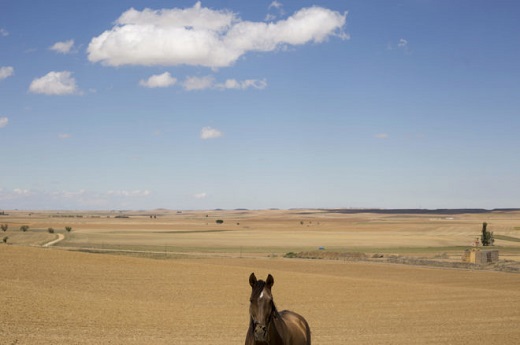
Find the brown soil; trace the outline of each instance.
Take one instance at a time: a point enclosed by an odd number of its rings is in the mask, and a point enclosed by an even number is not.
[[[455,344],[479,343],[494,344],[515,344],[520,338],[520,275],[494,272],[451,270],[362,262],[271,258],[260,259],[224,258],[163,260],[73,252],[60,250],[0,245],[0,261],[2,265],[2,277],[0,281],[0,340],[5,344],[243,344],[248,323],[249,274],[254,271],[258,277],[274,276],[273,294],[279,308],[295,310],[306,317],[312,329],[313,344]]]

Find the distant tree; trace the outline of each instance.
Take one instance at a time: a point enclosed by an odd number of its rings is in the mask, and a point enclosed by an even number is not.
[[[56,231],[51,227],[49,227],[48,230],[49,233],[52,234]]]
[[[21,231],[25,232],[29,230],[29,226],[27,225],[22,225],[20,228]]]
[[[216,221],[217,224],[222,224],[224,221],[220,219],[219,219],[217,220]]]
[[[6,236],[4,237],[3,238],[3,243],[6,243],[7,245],[8,238],[10,237]]]
[[[70,233],[72,229],[70,226],[66,226],[65,229],[66,231]]]
[[[2,231],[6,232],[8,228],[8,224],[3,224],[0,226],[2,230]]]
[[[485,221],[482,226],[482,229],[481,242],[483,246],[490,246],[494,245],[494,233],[487,230],[487,224]]]

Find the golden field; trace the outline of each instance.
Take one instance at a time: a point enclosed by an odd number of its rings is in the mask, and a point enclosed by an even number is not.
[[[273,293],[279,309],[291,309],[304,315],[311,325],[313,344],[482,344],[516,344],[520,338],[520,274],[475,270],[446,269],[374,262],[349,262],[334,260],[285,259],[282,254],[289,251],[315,250],[321,246],[327,251],[357,251],[434,257],[442,252],[453,261],[479,235],[482,222],[488,222],[488,229],[500,237],[495,243],[503,258],[516,261],[520,244],[520,212],[497,212],[481,214],[436,215],[359,213],[345,214],[302,210],[175,212],[161,210],[152,212],[125,212],[126,218],[114,218],[118,213],[7,212],[0,222],[9,224],[8,243],[0,245],[2,276],[0,280],[0,340],[5,344],[243,344],[248,324],[249,275],[252,271],[263,280],[270,272],[275,278]],[[53,240],[58,232],[66,238],[51,248],[32,247]],[[113,250],[109,254],[84,253],[77,250]],[[29,231],[21,233],[19,226],[30,225]],[[69,225],[73,229],[69,234],[63,229]],[[54,234],[47,233],[50,226],[56,230]],[[120,253],[151,257],[132,257]],[[216,219],[222,219],[224,224],[215,224]]]

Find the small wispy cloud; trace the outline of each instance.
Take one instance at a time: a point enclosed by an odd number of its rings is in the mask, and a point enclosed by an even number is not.
[[[377,133],[379,134],[375,134],[374,137],[378,139],[383,139],[381,140],[387,139],[389,138],[389,134],[385,133]]]
[[[6,127],[7,126],[9,121],[7,117],[0,117],[0,128]]]
[[[409,43],[407,39],[401,38],[397,42],[397,44],[395,41],[391,41],[387,43],[387,50],[393,50],[398,49],[403,51],[407,53],[409,52]]]
[[[72,137],[72,135],[67,133],[61,133],[63,134],[59,134],[58,137],[58,138],[63,140],[68,139]]]
[[[0,36],[5,37],[9,36],[9,32],[6,30],[2,28],[0,28]]]
[[[268,7],[268,9],[274,8],[279,9],[284,5],[278,1],[277,2],[276,0],[272,2]]]
[[[206,199],[208,195],[207,194],[206,192],[203,192],[195,194],[192,196],[196,199]]]
[[[187,77],[182,84],[183,88],[187,91],[193,91],[210,89],[221,90],[245,90],[250,88],[259,90],[267,88],[267,81],[264,79],[248,79],[244,80],[228,79],[223,82],[217,82],[213,76],[205,76],[203,77]]]
[[[53,71],[42,77],[34,79],[31,83],[29,89],[30,92],[38,94],[53,95],[59,95],[80,94],[79,89],[77,88],[75,79],[72,77],[72,73],[68,71],[57,72]]]
[[[0,67],[0,80],[5,79],[13,75],[14,75],[14,68],[11,66],[4,66]]]
[[[152,193],[148,190],[111,190],[106,193],[108,196],[125,197],[146,197],[150,195]]]
[[[68,54],[72,52],[72,49],[74,45],[74,40],[70,40],[59,42],[57,42],[49,48],[49,49],[62,54]]]
[[[140,80],[139,85],[149,88],[161,88],[168,87],[174,85],[177,81],[177,79],[171,76],[172,75],[168,72],[163,72],[165,73],[150,76],[148,79],[144,80]]]
[[[213,139],[215,139],[220,137],[224,134],[219,130],[214,128],[209,127],[205,127],[201,129],[200,134],[200,138],[204,140]]]
[[[51,191],[45,190],[31,189],[24,187],[20,187],[12,189],[4,189],[0,188],[0,201],[7,202],[15,207],[23,207],[40,208],[54,207],[68,209],[80,209],[84,208],[93,209],[105,208],[103,209],[116,208],[130,208],[135,207],[144,198],[149,198],[152,194],[149,190],[113,190],[105,192],[91,191],[85,189],[73,190],[57,190]]]
[[[276,20],[278,17],[278,15],[282,16],[286,13],[285,12],[283,9],[283,4],[280,2],[275,0],[268,6],[268,10],[270,10],[274,9],[279,14],[268,13],[265,18],[265,21],[269,21],[270,22]]]
[[[204,77],[188,77],[183,83],[183,85],[184,89],[188,91],[201,90],[212,88],[215,82],[213,77],[211,76],[206,76]]]
[[[32,193],[31,190],[27,189],[19,188],[15,188],[13,191],[15,195],[30,195]]]
[[[215,85],[215,88],[223,90],[225,89],[229,89],[244,90],[249,88],[260,89],[264,89],[267,87],[267,83],[265,79],[261,80],[254,79],[250,79],[242,81],[239,81],[235,79],[228,79],[223,83]]]

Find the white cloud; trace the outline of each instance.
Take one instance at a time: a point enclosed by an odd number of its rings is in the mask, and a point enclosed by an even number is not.
[[[4,66],[0,67],[0,80],[7,78],[13,75],[14,75],[14,68],[11,66]]]
[[[123,197],[146,197],[150,195],[152,193],[148,190],[133,190],[129,191],[125,190],[111,190],[106,193],[108,196]]]
[[[181,9],[177,8],[157,10],[146,9],[139,11],[132,8],[123,13],[116,22],[115,26],[92,39],[87,49],[89,60],[111,66],[132,65],[189,65],[204,66],[213,68],[230,66],[246,53],[252,51],[272,51],[281,46],[290,45],[300,45],[312,42],[321,43],[331,36],[337,36],[345,40],[349,36],[343,32],[346,21],[346,13],[342,14],[325,8],[316,6],[302,9],[286,19],[271,23],[243,21],[235,13],[225,10],[215,10],[202,7],[199,1],[191,8]]]
[[[6,30],[2,28],[0,28],[0,36],[5,37],[9,35],[9,32]]]
[[[202,193],[198,193],[192,196],[195,198],[198,199],[203,199],[207,198],[208,194],[207,196],[207,193],[203,192]]]
[[[217,129],[216,129],[209,127],[203,127],[200,133],[200,138],[204,140],[213,139],[221,137],[223,134],[222,132]]]
[[[276,1],[274,1],[268,6],[269,10],[271,8],[273,8],[279,9],[283,6],[282,3],[279,2],[275,0]]]
[[[15,188],[13,191],[15,195],[30,195],[31,193],[32,192],[28,189]]]
[[[140,80],[139,84],[144,87],[153,88],[163,87],[167,87],[173,85],[177,82],[177,79],[171,76],[169,72],[165,72],[163,73],[158,75],[154,75],[150,76],[147,80]]]
[[[71,138],[72,136],[71,134],[63,133],[61,134],[60,135],[59,133],[58,138],[63,140]]]
[[[70,39],[72,40],[62,41],[64,42],[58,42],[53,45],[49,49],[57,52],[62,54],[66,54],[70,53],[74,45],[74,40]]]
[[[234,79],[228,79],[221,83],[216,83],[214,76],[207,76],[203,77],[187,77],[182,84],[185,90],[190,91],[210,89],[227,90],[225,89],[245,90],[250,88],[257,89],[265,89],[267,86],[267,81],[264,79],[261,80],[257,79],[248,79],[241,81]]]
[[[389,137],[390,136],[386,133],[381,133],[377,134],[373,137],[380,139],[388,139]]]
[[[82,189],[78,191],[60,191],[50,192],[49,195],[54,198],[57,198],[70,199],[83,197],[86,193],[87,192],[83,189]]]
[[[6,127],[9,121],[7,117],[0,117],[0,128]]]
[[[50,191],[24,188],[4,189],[0,188],[0,201],[6,202],[14,208],[53,209],[106,209],[129,208],[137,207],[139,201],[152,195],[151,191],[145,190],[118,190],[106,192],[98,192],[82,189],[74,191],[66,190],[60,190]]]
[[[33,80],[29,88],[30,92],[34,93],[50,95],[62,95],[79,93],[79,90],[77,88],[75,79],[72,77],[72,73],[68,71],[56,72],[53,71],[42,77]]]
[[[238,81],[234,79],[227,79],[224,83],[216,85],[216,88],[221,89],[235,89],[244,90],[250,88],[259,89],[263,89],[267,87],[267,83],[265,79],[262,80],[250,79],[242,81]]]
[[[398,47],[401,48],[406,48],[408,45],[408,41],[402,38],[401,38],[398,43]]]
[[[207,76],[203,77],[189,77],[183,82],[183,86],[185,90],[190,91],[197,90],[201,90],[211,88],[214,86],[214,78],[211,76]]]

